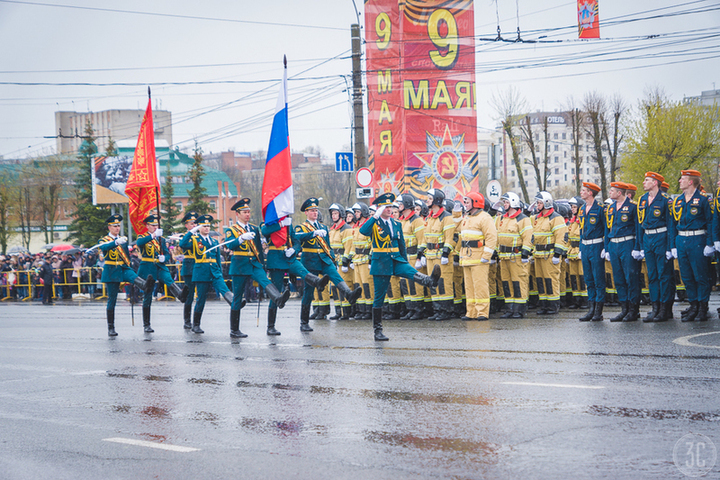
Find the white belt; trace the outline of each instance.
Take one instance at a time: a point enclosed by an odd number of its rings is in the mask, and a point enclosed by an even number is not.
[[[586,240],[582,239],[582,244],[587,245],[597,244],[600,243],[604,242],[604,238],[599,238]]]
[[[645,230],[645,233],[650,235],[655,234],[666,232],[667,232],[667,227],[661,227],[661,228]]]
[[[702,229],[704,230],[694,230],[682,231],[678,231],[679,236],[695,236],[702,235],[706,234],[706,230]]]
[[[634,235],[630,235],[632,236],[628,236],[616,238],[612,238],[609,240],[613,243],[621,243],[626,241],[633,240],[636,238]]]

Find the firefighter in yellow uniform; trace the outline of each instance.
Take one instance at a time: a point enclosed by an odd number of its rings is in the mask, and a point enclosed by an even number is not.
[[[427,267],[431,272],[436,264],[441,266],[441,278],[438,286],[432,296],[434,315],[428,319],[440,322],[452,318],[454,301],[453,276],[454,265],[450,257],[454,248],[453,237],[455,230],[455,224],[451,213],[448,213],[444,207],[445,193],[438,189],[429,189],[426,203],[430,209],[425,232]]]
[[[353,228],[345,222],[345,210],[343,206],[337,203],[333,203],[329,208],[332,224],[328,235],[330,246],[335,255],[336,262],[340,275],[345,282],[353,289],[354,274],[349,267],[351,261],[353,246]],[[335,304],[335,316],[328,317],[332,320],[345,320],[349,319],[350,313],[350,303],[336,286],[331,287],[333,299]]]
[[[463,201],[453,201],[449,199],[445,201],[445,208],[452,216],[456,226],[453,235],[453,249],[451,256],[453,263],[454,313],[457,318],[463,315],[466,311],[464,287],[464,273],[459,264],[459,250],[460,246],[459,242],[458,229],[459,224],[463,219]]]
[[[463,269],[465,282],[467,311],[462,320],[472,320],[483,321],[488,320],[490,312],[489,271],[490,261],[497,245],[497,232],[493,218],[483,210],[485,205],[485,198],[477,192],[471,192],[463,199],[467,213],[458,227],[460,246],[460,264]]]
[[[536,195],[536,207],[538,212],[534,218],[533,227],[534,234],[536,285],[538,291],[540,304],[537,311],[537,315],[553,315],[558,313],[560,308],[560,263],[567,250],[565,238],[568,231],[562,216],[553,209],[553,199],[549,192],[543,191]]]
[[[585,284],[581,257],[580,248],[580,234],[581,226],[578,213],[586,204],[580,197],[573,197],[568,201],[572,210],[572,217],[567,221],[568,229],[568,255],[567,255],[570,284],[572,291],[572,299],[568,308],[573,309],[579,308],[583,309],[587,308],[588,294]]]
[[[415,211],[415,198],[412,194],[406,193],[398,197],[399,220],[403,228],[403,234],[406,245],[406,252],[409,264],[414,265],[417,270],[425,269],[422,265],[422,261],[418,259],[418,254],[421,245],[425,247],[424,237],[425,223],[424,219]],[[424,287],[417,285],[413,282],[400,278],[401,291],[403,295],[407,312],[403,319],[408,320],[415,320],[423,318],[424,302]]]
[[[353,256],[350,268],[354,270],[354,277],[355,285],[361,287],[362,291],[361,296],[357,302],[357,312],[354,318],[357,320],[362,320],[371,319],[374,287],[372,276],[370,274],[370,254],[371,242],[369,238],[359,232],[360,227],[365,223],[370,216],[370,209],[365,203],[356,203],[351,207],[355,213],[356,220],[356,224],[353,230]]]
[[[505,213],[497,219],[498,251],[505,301],[507,308],[501,318],[523,318],[527,310],[527,303],[529,295],[529,260],[532,254],[532,241],[533,231],[531,219],[523,213],[520,198],[514,192],[507,192],[501,198]]]

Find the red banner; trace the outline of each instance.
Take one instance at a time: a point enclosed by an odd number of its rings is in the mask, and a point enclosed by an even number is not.
[[[595,39],[600,38],[599,27],[599,13],[598,0],[577,0],[579,37],[581,39]]]
[[[478,190],[478,175],[474,59],[474,16],[472,0],[405,0],[399,9],[397,0],[369,0],[365,3],[369,122],[369,156],[374,173],[375,186],[382,192],[404,193],[408,191],[420,197],[431,188],[442,188],[448,198]]]
[[[152,115],[151,100],[149,99],[145,114],[142,122],[134,155],[132,167],[126,186],[125,192],[129,199],[129,215],[134,231],[138,234],[144,234],[147,230],[143,221],[153,210],[158,209],[160,202],[160,194],[155,151],[153,121]]]

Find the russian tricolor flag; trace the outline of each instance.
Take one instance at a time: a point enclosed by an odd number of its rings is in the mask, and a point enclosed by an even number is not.
[[[262,212],[265,223],[269,225],[279,221],[285,217],[294,213],[294,201],[291,171],[291,155],[289,141],[287,95],[287,61],[284,57],[284,65],[283,78],[273,121],[267,157],[262,190]]]

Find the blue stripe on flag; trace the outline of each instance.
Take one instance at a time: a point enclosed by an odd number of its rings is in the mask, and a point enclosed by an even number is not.
[[[288,135],[287,108],[285,108],[275,113],[272,127],[266,163],[272,159],[282,151],[288,147]]]

